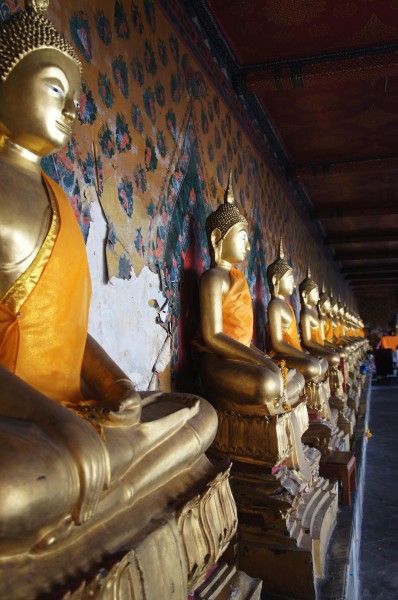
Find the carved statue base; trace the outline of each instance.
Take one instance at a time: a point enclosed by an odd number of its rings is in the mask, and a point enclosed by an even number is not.
[[[311,599],[316,597],[316,581],[324,576],[327,546],[336,521],[338,494],[337,483],[315,476],[313,482],[303,485],[298,473],[287,469],[282,465],[276,473],[272,473],[258,466],[251,466],[250,472],[245,472],[242,463],[233,466],[232,483],[234,495],[238,508],[239,519],[238,534],[239,542],[236,549],[239,568],[255,577],[260,577],[264,584],[264,589],[300,599]]]
[[[219,430],[212,447],[214,455],[226,454],[234,459],[231,482],[239,516],[238,535],[235,551],[238,567],[253,577],[258,577],[264,581],[264,588],[299,598],[315,598],[316,581],[323,576],[328,542],[336,521],[337,503],[337,484],[318,476],[320,455],[316,449],[301,445],[301,439],[308,425],[308,414],[305,402],[300,402],[288,413],[272,417],[240,414],[230,411],[218,411],[219,421]],[[226,555],[232,560],[232,545]]]
[[[127,600],[158,600],[162,598],[186,600],[188,593],[196,587],[225,550],[237,527],[236,508],[229,484],[229,469],[226,464],[215,466],[203,455],[183,473],[129,506],[119,506],[106,521],[94,518],[73,530],[67,538],[56,541],[49,550],[0,558],[0,598],[32,600],[43,594],[50,594],[66,600],[110,599]]]
[[[346,394],[342,394],[332,393],[330,400],[330,405],[332,410],[336,410],[338,415],[337,419],[338,427],[344,431],[350,437],[352,436],[356,422],[356,417],[354,409],[348,405],[348,398]]]
[[[330,404],[330,400],[331,396],[329,382],[327,380],[318,383],[308,382],[305,387],[308,400],[309,426],[308,430],[303,438],[303,442],[311,445],[319,450],[323,456],[330,450],[349,450],[350,446],[350,433],[347,434],[347,430],[345,426],[338,418],[338,410]]]

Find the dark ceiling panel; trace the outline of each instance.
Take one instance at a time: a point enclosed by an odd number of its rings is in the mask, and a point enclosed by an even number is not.
[[[398,116],[398,76],[390,79],[386,89],[386,78],[382,77],[373,82],[367,81],[354,81],[336,85],[331,76],[329,81],[321,82],[318,86],[307,89],[304,82],[304,88],[275,91],[258,95],[270,118],[282,142],[290,161],[294,164],[329,162],[360,159],[376,156],[388,156],[397,151]]]
[[[385,44],[396,43],[398,36],[398,5],[396,1],[388,0],[357,0],[348,2],[339,0],[228,0],[207,0],[208,4],[234,54],[241,65],[249,65],[272,61],[291,59],[328,52],[339,52],[343,50],[357,49],[377,44]]]

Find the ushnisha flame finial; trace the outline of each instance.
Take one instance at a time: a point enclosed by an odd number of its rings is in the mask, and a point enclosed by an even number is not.
[[[14,13],[8,20],[0,23],[0,80],[5,82],[10,73],[25,56],[34,51],[41,49],[55,49],[70,57],[82,72],[82,65],[74,48],[44,15],[49,5],[49,0],[26,0],[25,6],[27,10]]]
[[[324,303],[328,300],[331,300],[326,292],[326,290],[324,282],[323,281],[322,285],[320,297],[319,301],[321,305],[322,304]]]
[[[224,198],[224,203],[233,204],[235,203],[235,200],[233,190],[233,184],[232,171],[230,168],[227,187],[225,191]]]
[[[278,256],[280,259],[284,259],[285,255],[284,247],[283,242],[283,236],[281,233],[280,242],[279,240]]]
[[[224,202],[215,211],[210,214],[206,220],[206,232],[209,245],[211,244],[211,234],[213,230],[217,228],[221,233],[221,238],[225,237],[228,232],[235,224],[240,223],[247,225],[248,223],[245,217],[240,212],[235,203],[232,184],[232,172],[230,171],[228,183],[224,196]]]
[[[267,279],[269,287],[271,291],[273,290],[275,285],[272,279],[276,278],[277,283],[288,271],[292,271],[292,268],[285,258],[285,253],[283,241],[283,235],[281,235],[280,240],[278,246],[278,254],[276,260],[268,266],[267,271]]]
[[[306,275],[308,279],[311,279],[311,272],[309,264],[308,263],[307,269],[307,273]]]

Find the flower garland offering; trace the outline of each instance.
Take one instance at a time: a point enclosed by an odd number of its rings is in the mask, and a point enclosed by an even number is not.
[[[291,410],[291,406],[288,400],[287,392],[288,374],[288,369],[286,365],[286,361],[282,359],[282,360],[278,361],[278,365],[281,371],[282,376],[283,380],[283,392],[281,397],[282,403],[282,405],[285,411],[288,412]]]

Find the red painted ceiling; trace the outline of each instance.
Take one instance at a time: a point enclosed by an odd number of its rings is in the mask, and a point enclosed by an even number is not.
[[[239,92],[245,94],[249,105],[263,107],[266,122],[276,135],[274,139],[284,160],[287,173],[298,185],[309,201],[311,217],[321,224],[325,239],[359,300],[365,295],[398,294],[398,0],[228,0],[199,0],[211,14],[225,46],[233,58],[229,65],[233,81],[241,81]]]
[[[351,1],[329,0],[228,0],[208,0],[207,4],[218,22],[238,62],[242,65],[253,65],[270,61],[315,55],[319,53],[336,52],[346,49],[353,49],[380,44],[396,43],[398,36],[398,0],[359,0]]]

